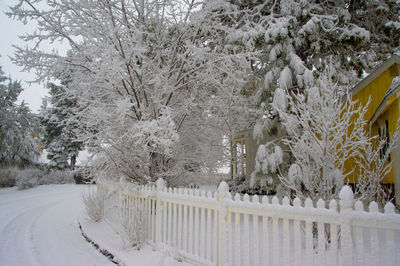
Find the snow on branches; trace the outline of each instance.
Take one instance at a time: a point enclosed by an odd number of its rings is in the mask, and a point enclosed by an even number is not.
[[[250,183],[250,187],[254,188],[256,184],[263,188],[269,190],[275,190],[279,180],[277,177],[279,167],[283,162],[283,152],[280,146],[276,145],[272,143],[267,143],[259,146],[256,155],[255,169],[251,176]]]
[[[286,92],[289,108],[283,108],[278,104],[272,103],[273,108],[278,114],[281,121],[287,132],[287,136],[281,140],[289,149],[295,161],[289,168],[287,172],[278,176],[286,187],[295,192],[296,196],[304,199],[308,197],[315,201],[321,198],[327,200],[337,198],[339,191],[344,184],[345,178],[355,171],[359,177],[356,192],[358,197],[368,202],[372,200],[378,200],[382,202],[388,199],[380,183],[390,170],[392,165],[387,164],[387,158],[380,158],[380,151],[386,140],[377,140],[366,132],[368,121],[364,118],[369,105],[361,106],[357,101],[353,101],[349,96],[345,97],[338,96],[338,88],[327,78],[318,80],[318,85],[306,89],[304,94],[297,94]],[[391,150],[399,144],[399,133],[397,132],[391,141],[389,154]],[[351,159],[354,165],[353,169],[346,168],[346,163]]]
[[[36,161],[39,155],[38,149],[39,147],[39,142],[38,138],[40,133],[39,120],[30,110],[24,101],[23,103],[17,104],[19,94],[23,91],[20,82],[7,78],[0,66],[0,163],[5,165],[28,164]]]
[[[240,106],[241,86],[247,82],[251,56],[242,52],[236,53],[232,45],[236,40],[228,40],[234,28],[223,27],[218,6],[192,0],[188,1],[181,0],[159,1],[155,0],[133,1],[100,0],[95,2],[87,1],[48,1],[48,8],[42,8],[36,1],[22,0],[9,11],[10,16],[22,21],[35,20],[38,24],[38,32],[25,35],[24,40],[33,42],[33,47],[19,48],[13,60],[27,70],[35,68],[39,80],[54,78],[67,67],[74,69],[66,96],[78,99],[79,111],[74,117],[79,121],[78,137],[93,155],[93,168],[103,175],[117,177],[122,174],[138,182],[145,182],[162,177],[169,179],[179,174],[190,165],[207,165],[204,152],[198,157],[187,160],[197,150],[198,143],[184,143],[193,135],[201,135],[201,140],[215,143],[214,134],[206,134],[211,127],[225,133],[230,125],[225,123],[223,113]],[[48,52],[40,49],[40,42],[60,40],[69,44],[70,50],[65,57],[56,51]],[[204,104],[219,94],[223,96],[222,105],[216,107]],[[207,119],[207,125],[191,123],[199,120],[204,113],[219,119]],[[193,145],[193,149],[182,148]],[[235,108],[225,108],[227,104]],[[229,115],[240,113],[236,111]]]

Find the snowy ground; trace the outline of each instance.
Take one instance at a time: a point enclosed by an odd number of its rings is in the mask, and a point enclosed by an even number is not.
[[[78,224],[78,219],[82,221],[83,227],[87,234],[102,246],[107,246],[114,255],[127,265],[185,265],[166,256],[167,253],[155,252],[148,246],[140,251],[126,251],[121,248],[116,237],[109,237],[111,234],[106,224],[94,224],[86,222],[82,218],[83,207],[81,201],[81,194],[87,190],[87,186],[81,185],[48,185],[22,191],[18,191],[14,188],[0,189],[0,265],[75,265],[114,265],[82,237]]]

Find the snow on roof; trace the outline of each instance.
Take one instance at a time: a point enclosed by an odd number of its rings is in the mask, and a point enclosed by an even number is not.
[[[397,92],[400,90],[400,76],[398,76],[394,78],[391,85],[387,91],[382,101],[376,110],[370,121],[371,124],[373,124],[376,120],[383,112],[388,104],[388,100]]]
[[[395,64],[396,64],[400,65],[400,56],[396,55],[394,55],[384,62],[376,69],[354,87],[352,88],[350,92],[352,96],[353,96],[363,89],[366,86],[370,83],[377,77],[390,67]]]

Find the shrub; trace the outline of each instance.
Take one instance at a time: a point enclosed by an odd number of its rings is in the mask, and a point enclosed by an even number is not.
[[[74,183],[74,179],[73,172],[69,170],[52,170],[48,172],[40,168],[27,168],[21,170],[15,169],[16,183],[19,190],[31,188],[40,185],[55,184],[59,184]]]
[[[82,194],[82,201],[83,201],[88,218],[94,222],[99,222],[103,219],[104,215],[104,201],[105,197],[104,194],[97,191],[91,190],[89,190],[86,194]]]
[[[16,179],[16,183],[18,190],[21,190],[30,188],[34,187],[38,185],[40,180],[46,175],[46,172],[40,169],[34,168],[26,168],[28,169],[19,170],[17,173]]]
[[[76,184],[90,184],[95,183],[91,175],[90,174],[90,168],[82,167],[78,167],[74,172],[74,180]]]
[[[0,167],[0,187],[11,187],[15,186],[16,182],[16,178],[18,169],[14,168],[7,168],[1,169]]]
[[[41,180],[39,180],[39,184],[41,185],[50,184],[61,184],[74,183],[74,175],[72,171],[68,170],[51,170],[47,175],[43,176]]]
[[[145,233],[143,217],[144,217],[144,209],[140,206],[134,206],[132,210],[132,214],[129,216],[123,216],[121,219],[121,225],[122,231],[121,235],[124,247],[129,248],[135,247],[139,250],[142,246],[144,241]]]

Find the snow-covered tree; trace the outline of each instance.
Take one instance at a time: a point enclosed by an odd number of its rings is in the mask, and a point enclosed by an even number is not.
[[[281,184],[279,177],[280,172],[279,170],[282,166],[284,158],[284,153],[281,147],[269,141],[268,143],[260,145],[257,151],[255,161],[255,169],[251,175],[250,183],[250,187],[259,187],[270,193],[273,193],[278,191],[282,191]]]
[[[219,125],[209,124],[205,127],[199,125],[202,110],[216,117],[215,112],[224,110],[224,106],[215,109],[201,106],[211,97],[216,95],[215,91],[228,92],[227,88],[233,84],[242,84],[249,76],[251,55],[234,48],[235,40],[226,39],[232,28],[222,28],[220,20],[210,19],[219,15],[212,3],[189,0],[153,0],[131,1],[117,0],[83,1],[48,1],[48,8],[42,10],[36,1],[22,0],[10,10],[9,15],[24,22],[34,19],[38,24],[38,32],[24,36],[24,40],[33,42],[33,46],[23,49],[19,47],[13,60],[27,70],[35,68],[39,80],[54,77],[67,65],[77,69],[72,75],[68,95],[77,99],[83,110],[76,115],[83,133],[80,137],[93,155],[92,167],[107,177],[117,177],[122,174],[136,181],[142,182],[162,177],[169,179],[181,173],[182,168],[198,164],[204,164],[206,150],[198,156],[191,158],[193,148],[187,149],[181,147],[199,147],[190,142],[196,134],[212,143],[219,134],[207,134],[208,130]],[[68,56],[62,56],[55,50],[49,53],[40,49],[40,43],[46,40],[51,42],[62,40],[70,44],[71,52]],[[233,96],[240,97],[240,90],[236,90]],[[206,122],[215,123],[212,118]]]
[[[275,100],[272,105],[277,113],[287,133],[287,137],[282,139],[283,143],[290,148],[290,152],[294,159],[294,163],[289,168],[287,172],[280,172],[280,179],[286,187],[292,190],[299,197],[303,199],[309,197],[315,202],[320,198],[327,200],[336,199],[340,190],[344,184],[346,177],[353,173],[345,167],[347,161],[352,160],[359,178],[357,191],[358,197],[366,201],[379,199],[381,201],[385,200],[380,183],[390,170],[392,165],[387,164],[387,157],[380,158],[380,148],[387,142],[370,136],[370,133],[365,130],[369,127],[365,116],[368,106],[363,106],[349,97],[343,97],[329,78],[318,79],[317,85],[306,89],[304,94],[296,94],[284,91],[279,97],[280,100]],[[391,150],[399,144],[398,132],[389,146]],[[271,165],[267,159],[266,164]]]
[[[384,137],[379,139],[379,135],[368,139],[369,135],[365,135],[361,141],[363,142],[362,150],[360,154],[354,158],[354,161],[357,166],[355,174],[358,178],[355,188],[355,194],[357,198],[368,204],[373,201],[377,202],[383,206],[389,201],[392,200],[391,195],[392,192],[384,184],[384,180],[388,175],[392,168],[393,160],[390,160],[391,153],[400,146],[400,121],[398,121],[396,131],[390,140],[388,140]]]
[[[345,162],[359,153],[361,143],[359,141],[364,135],[364,127],[366,123],[364,116],[367,109],[358,105],[350,99],[343,101],[332,83],[326,78],[317,85],[306,89],[304,94],[283,93],[279,97],[281,101],[275,100],[272,105],[278,114],[288,135],[283,141],[289,148],[296,161],[290,167],[287,174],[282,175],[281,181],[289,188],[295,191],[297,197],[303,198],[310,197],[314,202],[320,198],[328,200],[336,197],[344,183],[345,174]],[[353,120],[356,115],[357,119]]]
[[[376,63],[399,51],[400,27],[400,5],[398,1],[386,0],[364,1],[311,1],[307,0],[245,1],[240,0],[232,1],[215,0],[216,3],[225,3],[224,8],[227,24],[234,24],[238,30],[228,37],[243,43],[246,49],[260,51],[258,60],[253,61],[253,67],[260,70],[259,74],[264,74],[264,86],[260,86],[257,94],[257,100],[265,100],[266,91],[279,87],[283,89],[296,87],[301,89],[308,85],[313,85],[314,79],[323,74],[326,62],[331,62],[333,69],[330,74],[335,82],[346,85],[360,78],[363,73],[375,67]],[[235,10],[236,17],[227,11],[231,9]]]
[[[0,66],[0,164],[12,165],[17,164],[28,164],[36,161],[39,154],[38,150],[39,144],[39,140],[38,139],[40,131],[38,118],[30,111],[28,106],[24,102],[17,104],[19,94],[23,91],[20,82],[7,78]]]
[[[70,82],[67,77],[61,81],[61,85],[57,85],[53,83],[48,83],[49,92],[50,96],[45,98],[43,104],[39,117],[44,128],[43,141],[44,147],[47,152],[47,157],[50,161],[50,165],[62,169],[75,166],[76,160],[80,150],[82,150],[82,142],[79,141],[76,136],[75,130],[78,126],[73,118],[79,110],[76,99],[65,96],[66,88]]]

